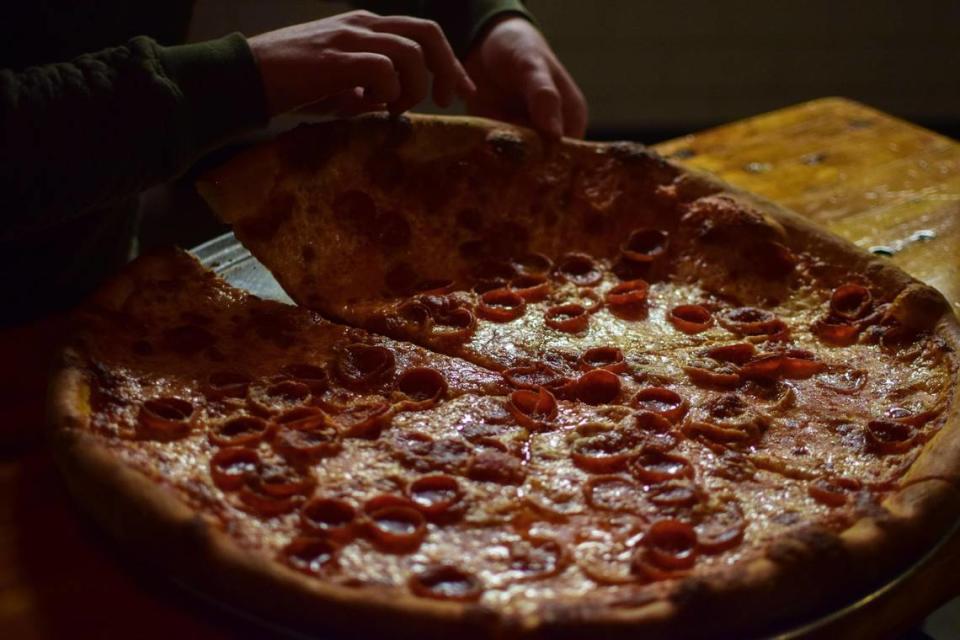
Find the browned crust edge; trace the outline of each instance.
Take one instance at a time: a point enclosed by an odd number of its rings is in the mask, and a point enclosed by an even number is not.
[[[721,628],[756,633],[804,621],[804,617],[825,611],[886,580],[917,559],[949,529],[960,513],[960,389],[955,384],[940,431],[924,448],[904,479],[912,483],[883,502],[888,511],[869,514],[838,535],[815,527],[799,532],[771,547],[766,556],[709,578],[684,580],[675,597],[633,608],[605,609],[565,606],[520,619],[505,619],[479,606],[427,601],[394,591],[335,587],[296,573],[261,555],[242,549],[210,521],[198,515],[166,487],[120,462],[87,431],[89,385],[75,352],[67,351],[51,385],[52,444],[72,494],[111,535],[132,548],[145,547],[178,577],[212,595],[271,620],[279,620],[298,628],[355,630],[362,619],[364,631],[430,638],[454,634],[466,638],[559,637],[580,638],[595,633],[610,637],[634,636],[641,628],[646,637],[701,637]],[[670,164],[707,192],[723,192],[771,216],[787,229],[792,243],[861,271],[884,290],[899,291],[911,286],[929,288],[890,264],[829,233],[796,214],[709,176]],[[413,116],[413,120],[433,126],[509,129],[513,126],[476,118]],[[946,301],[935,331],[956,353],[960,351],[960,328]],[[107,286],[100,296],[121,296],[126,279],[122,276]],[[269,152],[267,146],[246,157],[255,168]],[[645,149],[649,158],[667,162]],[[221,197],[206,188],[205,197]]]

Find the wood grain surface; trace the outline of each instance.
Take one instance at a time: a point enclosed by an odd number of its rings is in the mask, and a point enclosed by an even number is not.
[[[46,372],[64,323],[57,317],[27,327],[0,332],[0,534],[0,636],[7,638],[203,638],[260,637],[263,630],[224,614],[167,583],[155,569],[119,552],[72,507],[41,438]],[[941,289],[960,310],[960,144],[841,98],[826,99],[804,104],[666,143],[657,149],[685,164],[705,170],[801,212],[866,248],[883,245],[895,250],[891,259],[914,275]],[[913,626],[944,600],[960,594],[960,537],[905,582],[817,633],[817,637],[872,638],[891,637]],[[142,548],[136,554],[147,559],[151,550]]]

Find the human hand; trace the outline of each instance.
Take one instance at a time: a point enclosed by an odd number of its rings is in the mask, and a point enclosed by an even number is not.
[[[472,114],[527,124],[555,138],[563,136],[584,137],[587,121],[587,105],[583,95],[572,78],[557,58],[540,32],[527,19],[514,15],[508,15],[493,24],[466,57],[465,65],[477,87],[476,93],[466,98],[468,111]]]
[[[351,113],[387,108],[394,113],[406,111],[427,97],[430,90],[429,72],[433,74],[433,97],[438,106],[448,106],[456,94],[467,99],[475,90],[474,85],[455,56],[440,27],[431,21],[402,16],[380,16],[364,11],[355,11],[324,19],[292,26],[252,37],[248,41],[259,67],[270,114],[275,115],[302,107],[321,105]]]

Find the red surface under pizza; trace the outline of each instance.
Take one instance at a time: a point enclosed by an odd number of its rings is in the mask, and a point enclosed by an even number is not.
[[[97,295],[80,315],[81,329],[54,386],[55,436],[62,466],[78,499],[123,543],[149,548],[168,571],[232,605],[300,629],[400,636],[521,637],[671,637],[765,633],[807,620],[898,574],[958,517],[957,327],[940,294],[775,206],[668,163],[635,144],[547,143],[524,129],[477,119],[370,117],[297,129],[231,160],[201,180],[200,191],[300,306],[263,301],[228,286],[182,252],[143,257]]]

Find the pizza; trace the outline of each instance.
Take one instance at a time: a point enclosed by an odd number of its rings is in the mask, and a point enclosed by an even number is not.
[[[237,156],[201,179],[200,191],[246,246],[272,271],[297,306],[264,300],[230,286],[184,252],[173,250],[139,258],[77,311],[77,331],[52,386],[53,438],[59,463],[76,498],[121,542],[207,594],[299,630],[414,637],[529,638],[742,636],[778,632],[836,608],[897,575],[949,529],[960,513],[957,323],[940,293],[770,203],[670,163],[637,145],[545,141],[526,129],[479,119],[376,116],[299,128]]]

